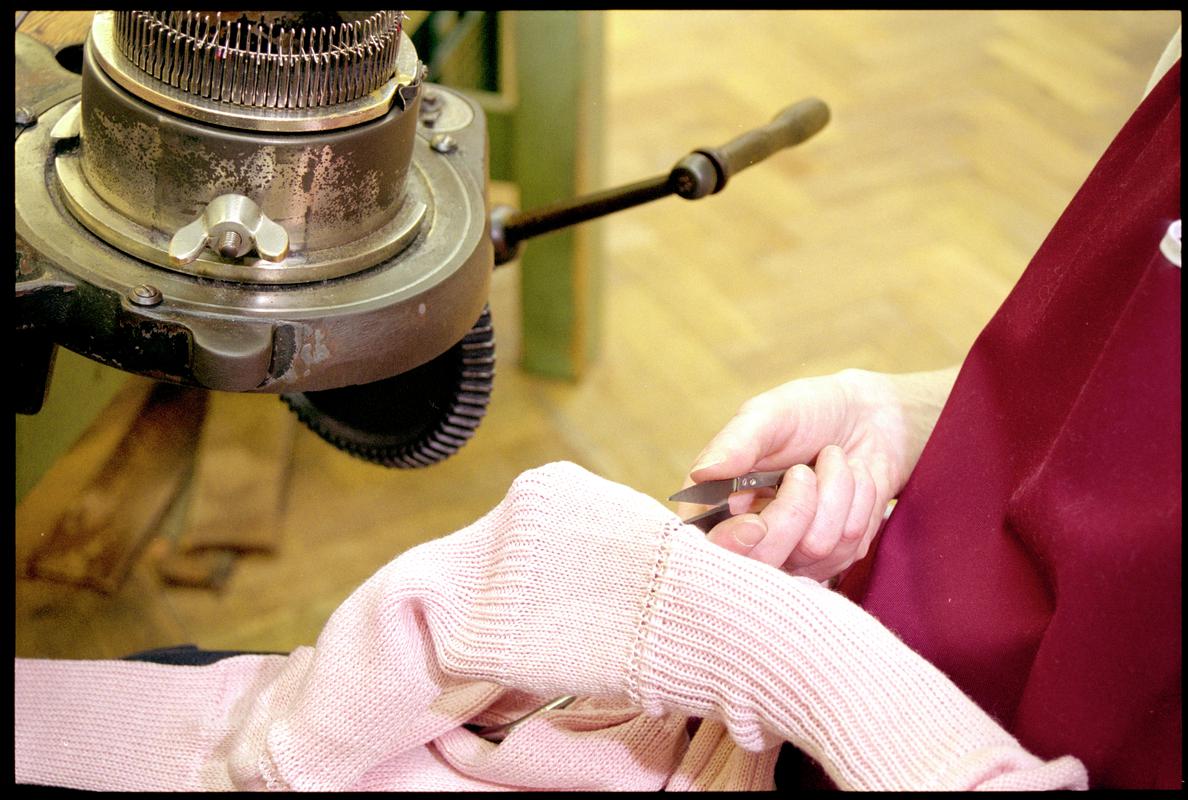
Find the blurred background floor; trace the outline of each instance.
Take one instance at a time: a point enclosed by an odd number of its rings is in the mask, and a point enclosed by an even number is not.
[[[608,187],[658,174],[694,147],[720,144],[803,96],[819,96],[832,107],[832,123],[816,138],[734,178],[724,193],[692,203],[672,198],[614,216],[603,222],[605,306],[600,358],[579,384],[530,377],[517,369],[519,302],[515,264],[495,272],[491,299],[500,358],[491,410],[473,441],[444,464],[418,471],[387,471],[339,453],[302,428],[294,440],[277,555],[244,557],[221,593],[164,586],[144,562],[112,597],[39,581],[16,581],[16,652],[22,656],[101,658],[185,641],[214,649],[286,650],[313,642],[329,614],[362,581],[406,548],[460,528],[493,507],[519,471],[564,458],[662,500],[678,487],[697,452],[746,398],[783,381],[852,367],[898,372],[942,367],[959,361],[1142,95],[1147,78],[1181,17],[1172,11],[742,11],[608,11],[605,28],[604,182]],[[252,399],[288,414],[273,396]]]

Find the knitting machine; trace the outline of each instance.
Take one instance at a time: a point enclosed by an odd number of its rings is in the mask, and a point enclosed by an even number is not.
[[[222,12],[98,11],[83,49],[81,75],[62,68],[47,47],[16,33],[16,262],[17,412],[36,414],[45,398],[57,345],[140,376],[216,390],[277,393],[312,430],[339,448],[387,467],[416,467],[435,463],[457,451],[473,434],[486,410],[494,373],[494,336],[486,301],[492,269],[513,259],[525,239],[674,193],[691,200],[720,190],[733,173],[816,133],[829,118],[823,102],[808,99],[787,109],[768,125],[720,147],[696,151],[656,178],[531,212],[487,207],[487,132],[482,108],[462,93],[430,82],[397,12]]]

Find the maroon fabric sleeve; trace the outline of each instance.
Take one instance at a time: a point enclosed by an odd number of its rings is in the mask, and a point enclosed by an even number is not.
[[[1180,270],[1160,252],[1160,241],[1180,213],[1180,67],[1178,61],[1122,129],[971,349],[932,437],[870,556],[848,574],[840,587],[943,671],[1040,758],[1075,754],[1089,769],[1091,786],[1182,788]]]

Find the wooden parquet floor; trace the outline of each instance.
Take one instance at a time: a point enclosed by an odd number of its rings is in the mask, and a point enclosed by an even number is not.
[[[458,456],[428,470],[391,472],[351,459],[302,429],[294,442],[279,554],[243,558],[223,593],[163,587],[149,566],[138,566],[121,591],[112,597],[26,580],[16,582],[16,651],[21,656],[113,658],[141,648],[188,642],[209,648],[284,650],[313,642],[329,614],[361,582],[402,550],[468,524],[498,502],[516,473],[551,460],[569,459],[660,499],[676,489],[700,448],[745,398],[786,380],[850,367],[906,372],[959,362],[1144,91],[1147,77],[1181,18],[1172,11],[1017,11],[866,11],[610,11],[606,18],[604,184],[628,183],[666,170],[686,151],[723,142],[810,94],[830,104],[834,119],[815,139],[735,177],[722,194],[691,203],[673,197],[605,220],[604,311],[600,358],[576,385],[532,377],[517,369],[517,276],[514,266],[495,273],[492,302],[501,358],[492,407],[477,436]]]

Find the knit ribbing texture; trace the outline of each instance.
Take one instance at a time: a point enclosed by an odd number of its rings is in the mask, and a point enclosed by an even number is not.
[[[204,667],[172,667],[142,662],[15,660],[16,780],[89,789],[469,790],[490,789],[674,790],[770,788],[778,743],[790,740],[815,757],[845,789],[1085,788],[1085,771],[1073,757],[1044,762],[1028,753],[944,677],[859,608],[821,586],[717,548],[651,498],[564,462],[523,473],[497,507],[467,528],[408,551],[373,575],[335,611],[313,647],[300,647],[288,656],[239,656]],[[496,746],[463,726],[505,723],[563,693],[580,696],[571,706],[531,719]],[[690,741],[687,717],[705,718]]]

